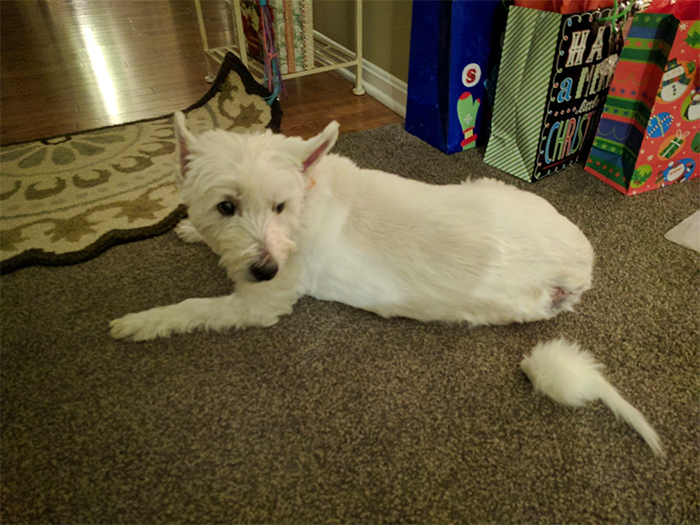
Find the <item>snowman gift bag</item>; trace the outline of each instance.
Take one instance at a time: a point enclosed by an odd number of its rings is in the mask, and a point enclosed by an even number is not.
[[[415,0],[413,6],[405,130],[446,153],[453,153],[473,148],[479,143],[485,143],[488,131],[493,80],[500,52],[499,40],[505,27],[506,10],[501,0]]]
[[[496,91],[492,130],[484,159],[489,164],[529,182],[539,180],[586,158],[593,139],[623,41],[621,27],[626,17],[625,4],[606,8],[566,14],[535,9],[517,4],[509,9]]]
[[[636,15],[624,46],[607,101],[586,166],[586,170],[625,194],[633,195],[696,177],[700,174],[697,166],[700,149],[700,84],[697,70],[700,46],[700,23],[698,19],[700,7],[695,1],[682,1],[653,4],[650,10]]]

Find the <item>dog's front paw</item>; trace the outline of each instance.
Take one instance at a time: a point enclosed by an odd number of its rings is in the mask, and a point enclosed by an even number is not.
[[[116,339],[124,339],[134,341],[143,341],[169,335],[169,333],[162,333],[163,331],[159,331],[158,324],[149,314],[149,312],[142,312],[129,314],[123,317],[110,322],[110,335]]]
[[[175,228],[175,233],[179,236],[182,241],[189,243],[204,243],[204,240],[200,233],[198,232],[192,223],[189,219],[182,219]]]

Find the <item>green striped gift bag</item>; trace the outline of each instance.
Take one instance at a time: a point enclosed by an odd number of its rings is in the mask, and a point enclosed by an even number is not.
[[[621,24],[621,18],[616,22],[604,19],[614,15],[612,8],[567,15],[516,6],[509,8],[496,93],[491,136],[483,159],[491,165],[529,182],[541,179],[586,158],[591,145],[614,71],[614,66],[622,46],[621,30],[612,28],[614,23]]]

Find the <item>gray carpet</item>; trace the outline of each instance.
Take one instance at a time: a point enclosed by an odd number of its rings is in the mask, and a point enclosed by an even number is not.
[[[108,321],[131,312],[192,297],[226,294],[231,286],[206,247],[181,244],[173,233],[115,248],[84,264],[59,268],[30,267],[1,278],[2,523],[56,523],[698,523],[699,355],[698,312],[699,256],[663,238],[664,233],[698,208],[698,180],[627,198],[576,166],[531,186],[484,165],[482,149],[447,157],[395,126],[343,136],[335,149],[363,165],[441,184],[457,182],[469,175],[498,177],[546,197],[588,235],[598,255],[593,288],[573,312],[547,322],[483,328],[382,318],[343,305],[304,298],[290,315],[271,328],[222,333],[197,333],[140,344],[112,341],[108,335]],[[645,414],[664,441],[669,457],[656,459],[641,438],[599,402],[586,409],[567,409],[535,394],[518,366],[523,353],[540,341],[561,335],[577,340],[606,364],[609,380]]]

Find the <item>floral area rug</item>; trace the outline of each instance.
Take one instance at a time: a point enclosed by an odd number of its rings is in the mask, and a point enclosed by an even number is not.
[[[172,228],[187,213],[180,203],[173,172],[175,147],[172,114],[164,117],[7,146],[0,148],[0,272],[5,274],[29,265],[61,265],[78,263],[93,258],[112,246],[161,234]],[[271,93],[253,79],[250,73],[234,55],[227,54],[214,83],[203,98],[185,111],[190,129],[197,134],[213,127],[236,131],[271,129],[278,132],[282,117],[278,101],[269,106],[264,99]]]

